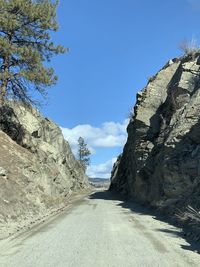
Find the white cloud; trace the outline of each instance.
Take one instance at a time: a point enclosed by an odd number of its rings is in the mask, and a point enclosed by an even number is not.
[[[89,166],[87,170],[87,174],[89,177],[96,178],[110,178],[111,176],[111,171],[114,163],[116,162],[117,158],[114,158],[110,160],[98,165],[93,165]]]
[[[65,138],[69,143],[71,146],[74,153],[75,155],[77,151],[77,141],[80,136],[83,137],[89,148],[92,154],[95,154],[96,150],[96,148],[104,147],[105,148],[120,147],[124,145],[127,137],[126,128],[129,120],[127,119],[122,123],[110,122],[106,122],[101,125],[101,127],[94,127],[88,124],[78,125],[75,127],[71,129],[69,128],[65,128],[61,127],[63,133]]]
[[[107,122],[103,123],[100,127],[95,127],[88,124],[78,125],[72,129],[68,128],[61,128],[65,138],[69,143],[71,147],[74,154],[77,155],[77,141],[80,136],[83,137],[89,148],[92,154],[97,154],[96,156],[98,157],[98,148],[112,149],[118,147],[123,147],[126,141],[127,137],[126,128],[128,124],[129,120],[127,119],[121,123],[111,122]],[[89,177],[106,178],[110,178],[111,174],[112,167],[116,160],[116,158],[107,161],[103,163],[96,165],[90,165],[87,169],[87,174]]]

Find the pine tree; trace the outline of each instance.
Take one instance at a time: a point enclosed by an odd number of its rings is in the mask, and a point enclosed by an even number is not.
[[[87,146],[87,145],[82,137],[79,137],[78,142],[78,159],[85,169],[86,171],[87,165],[88,167],[90,163],[90,159],[89,157],[91,153]]]
[[[46,92],[46,87],[54,84],[57,79],[52,68],[49,68],[44,65],[45,62],[49,62],[52,56],[56,54],[64,53],[65,49],[61,45],[56,46],[51,40],[50,31],[57,31],[58,27],[56,19],[56,11],[58,4],[57,0],[53,2],[49,0],[0,0],[0,105],[2,105],[6,99],[16,99],[26,103],[36,103],[30,96],[30,90],[36,90],[45,96]]]

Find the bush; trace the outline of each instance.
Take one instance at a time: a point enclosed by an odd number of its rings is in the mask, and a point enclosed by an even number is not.
[[[198,211],[190,206],[187,207],[185,212],[181,212],[176,216],[182,221],[186,221],[190,223],[188,224],[199,224],[200,222],[200,211]]]
[[[197,38],[191,38],[193,39],[189,42],[186,40],[182,41],[180,45],[179,46],[179,47],[184,54],[187,55],[192,56],[196,54],[196,53],[200,53],[200,48],[196,39]]]

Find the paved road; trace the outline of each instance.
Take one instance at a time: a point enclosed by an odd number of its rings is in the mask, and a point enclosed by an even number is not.
[[[0,242],[0,266],[3,267],[106,267],[162,266],[160,267],[169,266],[200,266],[200,255],[189,250],[189,244],[183,239],[179,235],[180,230],[166,223],[155,219],[136,207],[130,207],[136,211],[131,211],[129,205],[117,200],[113,200],[108,193],[96,193],[92,198],[88,197],[81,201],[74,203],[65,213],[53,220],[41,226],[37,227],[15,239],[5,243]]]

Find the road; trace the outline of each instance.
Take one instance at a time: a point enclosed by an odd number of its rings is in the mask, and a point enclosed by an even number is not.
[[[167,223],[154,218],[154,217],[141,209],[115,199],[107,192],[100,192],[76,202],[71,207],[62,214],[50,221],[32,229],[16,238],[6,241],[0,241],[0,266],[3,267],[119,267],[150,266],[154,267],[159,266],[163,267],[166,266],[200,266],[200,255],[190,250],[189,245],[184,239],[180,237],[180,230],[172,226]]]

